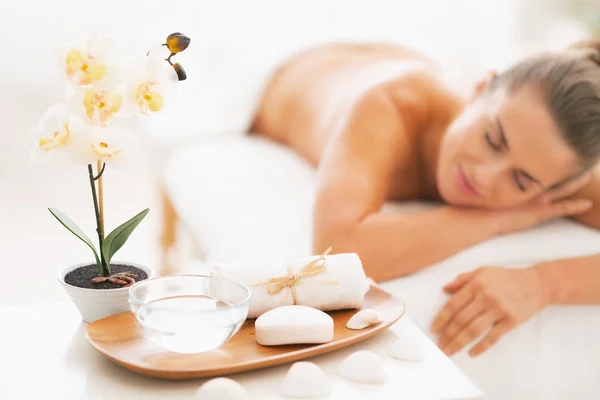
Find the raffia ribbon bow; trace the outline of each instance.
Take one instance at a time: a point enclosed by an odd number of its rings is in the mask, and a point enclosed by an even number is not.
[[[300,281],[304,278],[314,276],[326,272],[325,258],[331,250],[331,246],[325,252],[303,267],[297,272],[289,271],[289,274],[285,276],[271,279],[265,282],[254,284],[254,286],[266,285],[267,294],[276,295],[288,287],[293,299],[293,304],[297,305],[297,297],[295,287],[303,282]],[[323,284],[338,285],[340,282],[330,281],[318,281],[318,283]]]

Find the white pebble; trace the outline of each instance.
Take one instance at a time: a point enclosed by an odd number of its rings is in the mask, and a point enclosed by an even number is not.
[[[342,362],[338,368],[338,372],[341,377],[350,381],[359,383],[378,384],[382,384],[386,383],[388,378],[383,368],[383,362],[377,354],[367,350],[361,350],[350,355]]]
[[[196,392],[194,398],[196,400],[248,400],[249,398],[248,394],[244,388],[237,382],[229,378],[219,377],[220,378],[215,378],[205,382]]]
[[[410,336],[403,335],[393,344],[388,348],[388,354],[396,359],[404,361],[419,362],[423,361],[425,357],[424,354],[421,342],[417,339]]]
[[[329,379],[319,366],[311,362],[296,362],[290,368],[284,380],[279,388],[279,393],[282,397],[297,398],[318,398],[330,396],[332,390],[332,386]]]

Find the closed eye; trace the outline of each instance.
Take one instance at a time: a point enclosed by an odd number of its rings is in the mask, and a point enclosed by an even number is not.
[[[495,143],[491,138],[491,136],[489,132],[486,132],[485,135],[485,139],[492,149],[497,152],[501,151],[501,147],[500,145]]]
[[[525,192],[530,186],[533,182],[527,175],[521,172],[518,171],[514,173],[514,179],[516,184],[520,191]]]

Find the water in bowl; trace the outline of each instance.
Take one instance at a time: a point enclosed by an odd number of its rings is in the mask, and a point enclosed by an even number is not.
[[[158,345],[174,352],[183,353],[199,353],[209,351],[219,347],[235,333],[243,316],[242,311],[234,307],[226,307],[228,304],[208,296],[201,295],[199,296],[180,296],[163,298],[150,302],[139,310],[138,317],[144,327],[146,336]]]

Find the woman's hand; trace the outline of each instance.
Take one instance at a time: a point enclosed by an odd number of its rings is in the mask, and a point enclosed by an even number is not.
[[[545,222],[556,218],[572,216],[578,215],[589,211],[593,205],[591,200],[585,199],[576,199],[571,197],[590,182],[592,175],[588,172],[556,189],[545,193],[541,196],[523,205],[510,209],[492,212],[497,218],[498,228],[497,230],[499,234],[506,234],[531,228]]]
[[[483,334],[488,333],[468,352],[471,357],[479,355],[497,342],[500,337],[531,317],[547,305],[548,301],[542,282],[535,267],[522,269],[509,269],[501,267],[485,267],[459,276],[452,282],[445,286],[444,290],[452,296],[435,318],[432,325],[432,332],[440,334],[438,345],[447,355],[451,355],[462,349]]]

